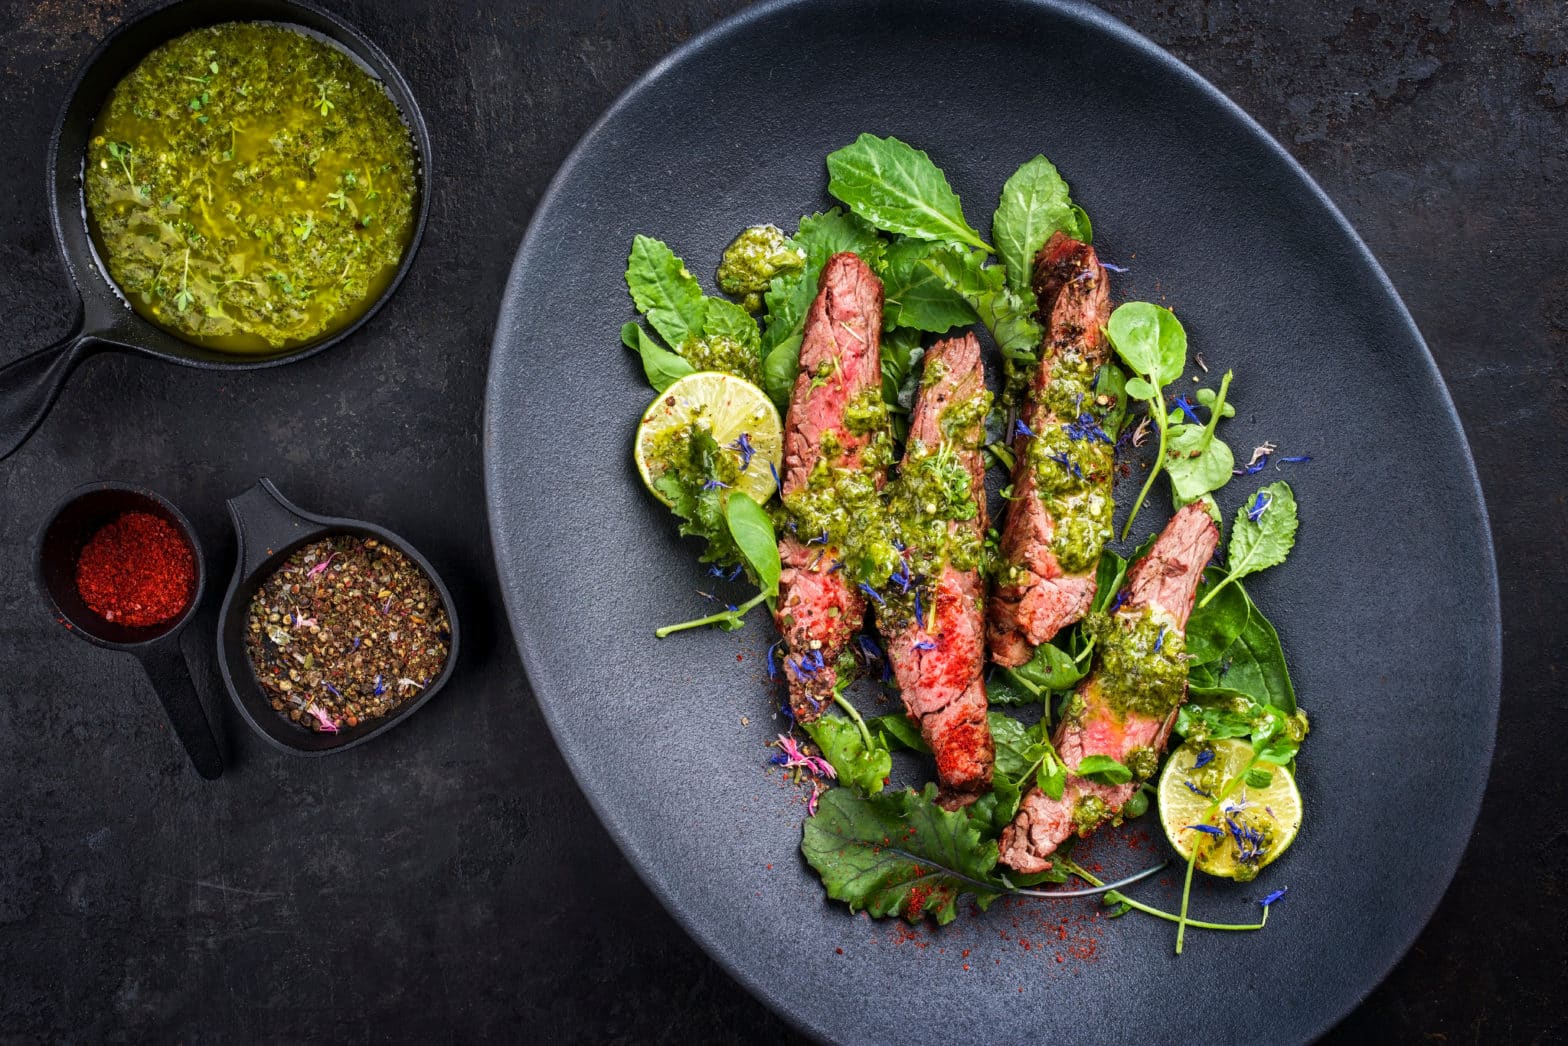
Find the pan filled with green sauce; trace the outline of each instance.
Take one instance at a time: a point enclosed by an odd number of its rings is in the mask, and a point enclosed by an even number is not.
[[[385,87],[344,51],[302,31],[263,22],[230,22],[189,31],[156,47],[114,88],[89,133],[82,176],[86,215],[95,250],[115,285],[138,315],[179,338],[219,352],[250,356],[280,354],[327,338],[354,323],[379,300],[395,278],[419,220],[420,168],[413,137]]]

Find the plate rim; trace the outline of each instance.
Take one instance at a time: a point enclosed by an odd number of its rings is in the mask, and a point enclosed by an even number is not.
[[[566,181],[574,174],[590,144],[620,112],[686,60],[787,9],[845,0],[765,0],[714,23],[667,53],[619,93],[578,139],[536,201],[506,279],[491,341],[481,425],[485,505],[493,561],[510,632],[528,685],[554,742],[592,810],[636,874],[688,936],[737,983],[790,1026],[820,1041],[831,1041],[831,1029],[818,1026],[790,1008],[763,979],[744,970],[672,898],[617,817],[598,794],[585,787],[581,753],[565,743],[552,703],[543,700],[530,663],[536,650],[517,606],[497,525],[500,499],[495,457],[499,360],[504,348],[503,320],[517,294],[524,258],[536,249],[544,214],[560,202]],[[1497,565],[1490,515],[1467,433],[1447,384],[1426,341],[1399,292],[1359,233],[1307,169],[1261,124],[1199,72],[1153,40],[1084,0],[1009,0],[1015,6],[1036,8],[1112,37],[1191,86],[1266,148],[1324,209],[1395,308],[1395,316],[1413,340],[1457,436],[1466,485],[1479,511],[1481,575],[1491,622],[1484,653],[1489,663],[1483,773],[1477,775],[1459,805],[1472,838],[1493,766],[1502,687],[1502,623]],[[1430,923],[1462,864],[1467,844],[1458,849],[1418,921],[1378,973],[1342,1007],[1316,1011],[1307,1041],[1317,1040],[1357,1009],[1403,960]],[[870,6],[879,0],[853,0]]]

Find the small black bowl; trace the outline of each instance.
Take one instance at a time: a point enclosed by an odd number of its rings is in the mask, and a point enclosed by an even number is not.
[[[80,300],[72,330],[58,342],[0,367],[0,460],[17,450],[43,421],[75,367],[87,357],[103,351],[126,352],[202,369],[250,370],[273,367],[307,358],[342,341],[368,322],[397,289],[413,263],[429,216],[431,148],[427,128],[409,87],[387,56],[358,30],[305,0],[177,0],[133,19],[115,30],[86,62],[63,109],[49,147],[49,200],[56,240]],[[148,321],[130,307],[98,257],[87,223],[82,174],[92,126],[115,86],[152,50],[178,35],[214,24],[247,21],[272,23],[298,30],[341,49],[380,83],[396,105],[411,136],[417,156],[417,204],[411,237],[394,278],[370,307],[348,325],[308,343],[270,355],[231,355],[184,340]]]
[[[285,499],[270,480],[263,478],[254,487],[227,502],[237,539],[236,567],[219,615],[218,662],[230,696],[250,727],[276,748],[295,755],[319,756],[350,749],[402,723],[446,684],[456,665],[459,648],[459,626],[450,592],[429,562],[401,537],[380,527],[358,520],[317,515],[300,509]],[[450,633],[449,650],[441,671],[422,692],[387,715],[341,729],[336,733],[321,733],[295,725],[274,710],[258,682],[245,647],[250,603],[264,580],[296,550],[309,543],[338,533],[374,538],[402,552],[425,572],[445,605]]]
[[[38,586],[53,606],[58,620],[77,636],[100,647],[132,654],[140,660],[198,774],[207,779],[217,779],[224,771],[221,755],[179,644],[179,635],[201,602],[205,589],[204,556],[193,526],[170,502],[152,491],[123,484],[102,482],[85,485],[67,494],[56,506],[37,535],[35,561]],[[184,536],[195,561],[195,586],[185,610],[170,620],[147,626],[132,626],[108,620],[88,607],[76,587],[76,563],[86,543],[99,528],[124,512],[145,511],[170,523]]]

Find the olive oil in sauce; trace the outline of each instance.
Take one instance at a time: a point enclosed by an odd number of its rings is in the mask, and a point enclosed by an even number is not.
[[[343,52],[302,32],[260,23],[227,23],[187,33],[158,47],[116,86],[93,128],[83,172],[86,210],[97,250],[115,283],[138,314],[184,340],[235,354],[275,354],[319,340],[355,322],[392,281],[412,235],[418,198],[417,160],[411,136],[383,87]]]

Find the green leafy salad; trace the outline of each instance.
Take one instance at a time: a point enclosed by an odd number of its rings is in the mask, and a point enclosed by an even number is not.
[[[1170,308],[1137,300],[1117,306],[1104,329],[1115,356],[1097,373],[1088,410],[1114,446],[1116,470],[1139,486],[1120,530],[1122,542],[1162,476],[1173,509],[1200,502],[1221,528],[1223,555],[1206,569],[1185,635],[1186,689],[1168,755],[1144,749],[1148,765],[1130,766],[1099,754],[1082,760],[1075,774],[1105,786],[1142,782],[1114,821],[1142,817],[1154,799],[1187,877],[1179,911],[1169,912],[1131,897],[1125,888],[1163,865],[1107,885],[1071,859],[1069,839],[1044,872],[1018,876],[998,866],[998,840],[1032,787],[1060,800],[1070,771],[1052,744],[1052,727],[1072,712],[1101,642],[1094,628],[1117,608],[1128,567],[1145,549],[1102,552],[1092,612],[1014,668],[993,667],[986,680],[995,753],[992,789],[971,805],[954,811],[939,804],[936,786],[892,788],[893,754],[903,751],[915,767],[928,747],[896,701],[886,656],[868,631],[838,664],[834,708],[810,724],[789,723],[769,758],[810,791],[800,850],[832,898],[870,914],[949,923],[965,895],[980,909],[1008,894],[1064,898],[1094,894],[1117,915],[1133,910],[1178,924],[1177,951],[1185,929],[1260,930],[1283,886],[1253,899],[1263,907],[1255,921],[1220,923],[1190,918],[1188,903],[1194,869],[1245,882],[1281,853],[1295,833],[1260,823],[1256,810],[1301,812],[1293,773],[1305,730],[1278,631],[1245,590],[1246,579],[1287,559],[1299,522],[1294,494],[1286,481],[1257,482],[1309,460],[1264,443],[1241,463],[1223,438],[1224,424],[1237,413],[1232,372],[1212,373]],[[713,612],[657,630],[660,637],[696,627],[742,628],[749,610],[777,602],[780,576],[779,534],[792,518],[778,496],[781,416],[796,384],[804,326],[824,264],[839,251],[856,253],[884,283],[881,392],[898,456],[919,381],[924,344],[933,336],[979,324],[998,353],[997,396],[986,426],[990,465],[1007,471],[1014,461],[1007,442],[1040,359],[1044,334],[1031,281],[1036,253],[1055,232],[1090,243],[1092,224],[1054,165],[1042,155],[1026,161],[1004,183],[986,235],[972,226],[945,175],[927,154],[895,138],[864,135],[826,157],[827,189],[839,204],[795,221],[793,232],[765,223],[741,231],[717,264],[712,296],[666,243],[641,235],[632,244],[625,278],[641,320],[626,323],[620,335],[659,394],[639,430],[636,459],[652,492],[677,515],[681,533],[700,540],[713,582],[702,593]],[[895,710],[864,716],[845,691],[859,679]],[[1003,567],[994,529],[981,556],[983,575]],[[1233,503],[1227,527],[1219,499]]]

